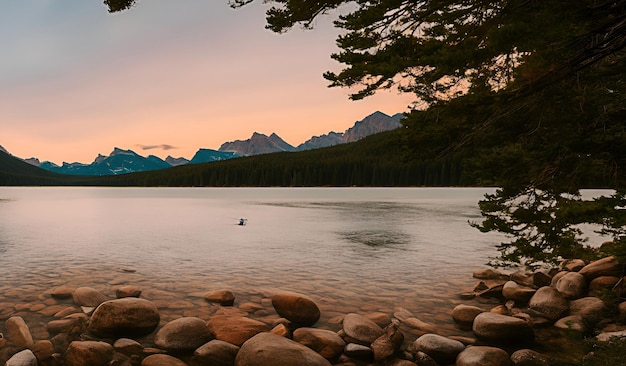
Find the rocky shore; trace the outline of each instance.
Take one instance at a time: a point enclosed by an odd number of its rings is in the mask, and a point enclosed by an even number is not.
[[[170,300],[144,298],[142,287],[130,284],[116,286],[109,295],[86,285],[78,287],[66,285],[58,286],[38,295],[35,301],[20,303],[0,302],[0,319],[4,320],[0,342],[0,361],[8,366],[83,365],[185,365],[189,366],[210,365],[319,365],[462,366],[547,365],[551,362],[540,334],[547,330],[563,337],[573,334],[594,335],[601,341],[626,335],[626,302],[607,302],[624,288],[624,266],[611,256],[588,264],[580,260],[566,261],[557,269],[505,274],[492,269],[478,270],[473,275],[478,281],[474,288],[459,295],[466,301],[448,311],[459,331],[457,335],[443,335],[434,324],[399,306],[389,312],[380,311],[336,313],[330,319],[331,326],[319,324],[321,309],[308,295],[277,290],[255,301],[238,301],[235,291],[227,289],[208,289],[202,296],[206,306],[192,316],[185,304],[163,303]],[[26,310],[42,315],[44,331],[31,332],[34,324],[28,324],[22,316]],[[164,317],[161,310],[164,306],[179,310],[176,315]]]

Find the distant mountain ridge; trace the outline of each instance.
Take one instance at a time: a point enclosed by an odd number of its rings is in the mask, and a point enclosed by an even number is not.
[[[202,148],[198,150],[192,159],[176,158],[169,156],[164,160],[154,155],[142,156],[131,150],[124,150],[116,147],[108,156],[100,154],[89,164],[76,162],[72,163],[65,162],[60,166],[48,161],[41,162],[36,158],[22,159],[27,163],[55,173],[65,174],[95,176],[117,175],[145,171],[158,170],[186,164],[196,164],[230,159],[245,156],[251,156],[286,151],[291,152],[308,150],[332,146],[359,140],[370,135],[395,129],[401,126],[400,120],[404,117],[402,113],[389,116],[384,113],[377,111],[357,122],[343,133],[331,132],[325,135],[315,136],[296,147],[286,142],[274,132],[269,136],[256,132],[248,140],[238,140],[224,143],[216,150]],[[1,145],[0,150],[9,154]]]
[[[399,128],[401,124],[400,120],[405,116],[400,113],[390,116],[384,113],[378,111],[369,115],[362,120],[355,122],[354,126],[348,129],[344,133],[331,132],[325,135],[315,136],[296,147],[287,143],[277,135],[273,133],[269,136],[256,132],[253,133],[252,137],[246,140],[238,140],[222,144],[218,150],[223,151],[233,152],[241,155],[248,156],[287,151],[300,151],[332,146],[344,143],[354,142],[370,135]]]

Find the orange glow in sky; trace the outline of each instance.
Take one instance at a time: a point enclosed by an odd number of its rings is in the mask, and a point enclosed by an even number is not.
[[[237,10],[230,9],[225,1],[187,0],[183,2],[164,0],[140,1],[134,9],[110,15],[101,0],[67,2],[32,0],[21,0],[4,4],[0,17],[0,44],[4,45],[0,62],[0,144],[14,155],[22,158],[35,157],[60,164],[64,161],[90,163],[99,153],[107,155],[116,147],[132,150],[142,155],[185,157],[190,159],[199,148],[217,149],[224,142],[249,138],[255,131],[269,135],[275,132],[294,147],[315,135],[343,131],[373,112],[379,110],[390,115],[408,110],[414,97],[393,92],[383,92],[362,101],[350,101],[346,90],[327,87],[328,82],[322,78],[323,71],[340,71],[341,65],[330,59],[330,54],[337,51],[335,44],[337,31],[330,26],[330,19],[320,19],[312,31],[296,29],[280,36],[265,29],[264,6],[258,2]]]

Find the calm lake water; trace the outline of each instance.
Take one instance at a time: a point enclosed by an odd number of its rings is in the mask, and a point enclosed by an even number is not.
[[[47,292],[60,285],[91,286],[114,298],[115,288],[122,284],[135,284],[145,289],[142,297],[162,301],[157,305],[173,317],[188,315],[207,315],[192,309],[208,306],[201,296],[211,290],[226,288],[236,293],[238,303],[255,302],[267,305],[266,297],[274,291],[296,291],[312,297],[322,308],[321,326],[333,328],[333,317],[350,312],[391,312],[401,306],[420,318],[454,332],[449,312],[459,301],[457,295],[475,284],[470,274],[498,253],[494,247],[502,237],[481,233],[467,224],[480,219],[477,203],[490,188],[463,188],[19,188],[0,188],[0,261],[3,270],[1,288],[4,302],[9,302],[25,316],[45,324],[46,319],[39,319],[18,303],[45,301]],[[237,226],[239,218],[247,218],[247,226]]]

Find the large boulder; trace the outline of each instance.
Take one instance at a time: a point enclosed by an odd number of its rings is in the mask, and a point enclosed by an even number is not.
[[[32,335],[28,326],[25,322],[23,318],[19,316],[13,316],[5,321],[6,336],[7,340],[12,344],[20,348],[29,348],[34,345],[34,341]]]
[[[504,298],[508,300],[512,300],[517,302],[524,303],[528,302],[531,297],[533,296],[536,291],[535,289],[525,286],[520,285],[514,281],[509,281],[504,284],[502,290],[502,294]]]
[[[212,335],[204,320],[196,317],[182,317],[169,322],[159,329],[154,338],[154,344],[158,347],[170,351],[177,352],[192,351],[213,339]]]
[[[571,314],[580,316],[582,321],[585,325],[587,327],[591,329],[601,320],[606,312],[606,308],[604,302],[600,299],[596,297],[584,297],[570,302],[570,312]]]
[[[96,307],[107,300],[107,297],[98,291],[90,287],[80,287],[75,289],[72,295],[73,301],[76,305],[86,307]]]
[[[375,340],[383,334],[383,329],[371,320],[364,316],[354,313],[349,313],[344,317],[343,324],[343,332],[349,337],[351,342],[368,346]]]
[[[70,366],[83,366],[87,365],[94,366],[108,366],[113,359],[114,353],[114,347],[108,343],[97,341],[75,341],[70,343],[65,354],[65,365]]]
[[[465,349],[465,345],[459,341],[435,334],[425,334],[415,340],[411,347],[411,351],[415,353],[419,352],[423,352],[432,358],[438,364],[445,365],[454,363],[455,360],[459,354]]]
[[[236,356],[239,351],[240,347],[237,346],[230,343],[215,339],[203,345],[195,350],[193,356],[193,364],[201,365],[222,366],[231,366],[234,364]]]
[[[300,294],[288,292],[285,292],[274,295],[271,299],[273,307],[280,316],[285,318],[294,323],[298,326],[307,327],[314,325],[319,319],[321,314],[318,306],[309,298]]]
[[[310,348],[318,353],[326,359],[333,359],[341,355],[346,344],[344,340],[335,332],[328,330],[313,328],[305,328],[297,328],[293,333],[293,340]]]
[[[541,314],[546,318],[553,321],[558,319],[565,315],[569,310],[569,303],[559,291],[552,287],[548,286],[544,286],[538,290],[529,301],[529,308]]]
[[[589,264],[582,268],[579,273],[583,275],[588,282],[598,277],[603,276],[610,276],[621,277],[624,269],[624,265],[619,263],[615,257],[611,256],[596,261]]]
[[[90,319],[88,326],[88,330],[93,333],[100,336],[121,336],[146,335],[155,330],[160,321],[160,315],[156,305],[147,300],[133,297],[124,298],[106,301],[96,308]]]
[[[586,293],[587,283],[584,276],[577,272],[568,272],[559,279],[556,283],[555,288],[567,299],[576,299],[581,297]]]
[[[304,345],[283,337],[269,333],[259,333],[244,343],[238,353],[235,360],[235,366],[273,366],[277,365],[286,366],[329,366],[332,364],[319,354]]]
[[[458,324],[462,326],[466,326],[471,327],[476,316],[484,311],[481,308],[474,306],[462,304],[458,304],[452,311],[452,317],[454,321]]]
[[[263,332],[268,332],[270,329],[268,325],[256,320],[241,316],[217,315],[219,316],[214,316],[206,323],[210,331],[214,334],[216,339],[231,343],[235,345],[240,346],[246,341],[257,334]]]
[[[527,321],[514,317],[489,312],[485,312],[480,314],[475,318],[472,329],[474,333],[478,338],[501,343],[513,342],[522,343],[529,343],[534,341],[534,332],[531,326]]]
[[[467,348],[459,354],[456,360],[455,366],[510,366],[511,362],[507,352],[499,348],[484,346],[472,346]]]

